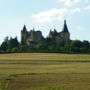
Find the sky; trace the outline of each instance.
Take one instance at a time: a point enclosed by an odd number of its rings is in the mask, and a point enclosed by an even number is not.
[[[24,25],[26,25],[28,31],[29,31],[34,28],[37,32],[37,30],[41,30],[44,37],[47,37],[49,33],[50,29],[54,30],[54,28],[59,32],[61,32],[63,27],[64,21],[64,19],[66,19],[68,28],[70,33],[71,39],[72,40],[77,40],[75,39],[82,40],[86,40],[90,41],[90,0],[0,0],[0,43],[4,40],[6,36],[12,37],[16,37],[17,35],[19,42],[21,37],[20,33]]]

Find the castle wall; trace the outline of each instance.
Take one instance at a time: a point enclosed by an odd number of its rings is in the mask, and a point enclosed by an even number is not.
[[[28,37],[27,33],[21,32],[21,44],[26,44],[27,37]]]
[[[70,33],[68,32],[63,32],[65,33],[61,32],[60,35],[64,42],[64,43],[68,44],[70,41]]]
[[[63,40],[60,36],[59,34],[56,38],[56,44],[59,45],[63,43]]]
[[[23,40],[27,43],[26,44],[30,45],[31,43],[35,43],[40,41],[43,37],[41,32],[39,31],[30,31],[29,33],[28,31],[28,36],[25,38],[26,40],[27,41]]]

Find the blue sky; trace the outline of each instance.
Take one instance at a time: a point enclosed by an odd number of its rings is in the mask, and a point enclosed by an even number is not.
[[[21,30],[25,24],[29,32],[33,27],[37,30],[41,30],[44,36],[47,36],[49,32],[50,28],[51,29],[53,30],[55,27],[57,31],[60,32],[62,30],[64,18],[65,19],[67,20],[67,24],[69,29],[69,31],[71,34],[71,39],[73,40],[77,39],[82,40],[89,40],[90,42],[90,0],[0,0],[0,44],[3,41],[6,36],[11,36],[13,37],[17,36],[20,42],[20,34]]]

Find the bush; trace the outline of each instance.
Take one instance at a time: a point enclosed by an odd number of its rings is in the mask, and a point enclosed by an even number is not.
[[[19,52],[19,48],[16,47],[12,49],[11,52]]]

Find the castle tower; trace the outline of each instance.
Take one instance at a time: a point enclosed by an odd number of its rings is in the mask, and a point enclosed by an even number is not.
[[[58,34],[55,28],[53,32],[50,28],[49,37],[50,38],[55,38]]]
[[[64,25],[62,31],[62,32],[67,33],[69,32],[67,27],[66,20],[64,20]]]
[[[66,20],[64,20],[64,25],[62,31],[60,33],[61,38],[62,38],[64,43],[69,44],[70,42],[70,35],[66,22]]]
[[[56,36],[58,33],[56,29],[54,27],[54,35]]]
[[[53,36],[52,34],[53,34],[52,30],[50,28],[49,37],[50,38],[54,37]]]
[[[28,34],[25,24],[23,28],[21,31],[21,44],[24,44],[25,46],[27,38]]]
[[[35,29],[33,27],[33,30],[31,32],[31,41],[35,41],[34,40]]]

